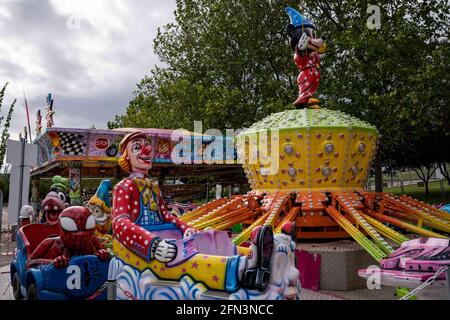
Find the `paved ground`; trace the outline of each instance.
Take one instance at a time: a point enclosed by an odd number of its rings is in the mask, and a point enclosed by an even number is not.
[[[364,300],[368,299],[373,300],[389,300],[396,299],[393,288],[388,287],[384,287],[380,290],[371,290],[363,289],[365,290],[342,291],[315,291],[303,289],[301,295],[301,300]],[[0,267],[0,300],[13,300],[12,290],[10,284],[9,265]]]
[[[0,300],[13,300],[12,290],[11,290],[9,274],[9,266],[7,265],[8,266],[0,267]]]

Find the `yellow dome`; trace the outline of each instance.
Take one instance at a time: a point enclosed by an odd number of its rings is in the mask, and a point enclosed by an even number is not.
[[[324,109],[302,109],[298,110],[289,110],[271,115],[261,121],[256,123],[237,137],[237,146],[238,154],[252,189],[264,191],[282,190],[289,191],[308,189],[324,190],[355,189],[362,189],[367,179],[378,142],[378,131],[374,126],[339,111]]]

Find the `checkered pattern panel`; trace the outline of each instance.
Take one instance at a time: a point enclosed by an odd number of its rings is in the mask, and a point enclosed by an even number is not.
[[[76,156],[78,155],[82,155],[86,147],[85,137],[82,135],[74,133],[62,132],[60,132],[59,135],[60,138],[61,152],[66,155],[72,155]]]

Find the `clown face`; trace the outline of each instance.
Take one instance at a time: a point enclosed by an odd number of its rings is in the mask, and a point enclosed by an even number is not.
[[[91,204],[87,206],[90,212],[91,212],[95,219],[96,224],[96,228],[99,233],[104,234],[108,231],[109,227],[109,215],[104,211],[100,205],[95,204]]]
[[[64,210],[59,217],[60,231],[60,237],[65,247],[75,251],[81,252],[89,243],[95,232],[95,218],[91,214],[87,208],[74,206],[76,207],[70,207]]]
[[[138,172],[146,174],[152,166],[152,150],[151,146],[148,141],[144,138],[137,138],[132,140],[127,144],[126,148],[129,159],[131,166],[132,172]]]

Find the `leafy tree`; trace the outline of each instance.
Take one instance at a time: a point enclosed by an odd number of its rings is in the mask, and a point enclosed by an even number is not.
[[[376,125],[382,135],[382,143],[376,158],[377,188],[381,192],[381,171],[382,163],[389,168],[413,167],[418,170],[424,166],[431,166],[440,159],[447,162],[450,158],[448,148],[444,147],[450,133],[448,124],[449,116],[448,101],[450,89],[449,72],[450,71],[448,34],[449,8],[446,1],[376,1],[381,11],[381,25],[379,29],[371,29],[367,27],[369,1],[341,1],[309,0],[306,6],[306,12],[314,17],[318,25],[330,34],[329,49],[323,62],[322,80],[320,91],[325,98],[323,104],[331,108],[340,109]],[[429,143],[424,143],[425,136]]]
[[[16,98],[10,106],[6,117],[6,119],[2,114],[0,117],[0,127],[2,126],[3,120],[5,120],[2,131],[0,139],[0,168],[3,167],[5,155],[6,153],[7,139],[8,140],[10,136],[9,132],[10,124],[12,116],[14,110],[14,106],[16,102]],[[3,103],[3,100],[8,83],[6,83],[0,91],[0,112],[2,107]]]
[[[221,129],[248,126],[273,112],[291,108],[291,102],[295,100],[297,72],[292,62],[292,53],[284,30],[289,18],[284,14],[284,8],[288,5],[295,6],[297,1],[249,0],[232,1],[224,0],[177,0],[177,9],[175,13],[175,23],[168,24],[158,31],[154,44],[154,49],[164,67],[156,67],[140,83],[124,117],[118,119],[110,125],[192,129],[194,120],[202,120],[204,127]]]
[[[302,3],[305,14],[319,27],[319,33],[327,33],[328,50],[321,65],[322,77],[319,92],[324,107],[342,110],[376,125],[382,136],[382,143],[376,158],[377,188],[381,192],[382,164],[389,170],[410,167],[418,168],[439,162],[444,163],[450,160],[448,141],[450,132],[448,100],[450,90],[449,71],[449,6],[445,0],[424,1],[405,0],[399,1],[377,0],[381,11],[381,25],[379,29],[367,28],[369,0],[307,0]],[[125,115],[117,117],[109,126],[159,127],[192,129],[193,120],[203,120],[204,127],[224,129],[245,127],[271,113],[293,107],[291,103],[297,95],[296,78],[298,73],[292,61],[292,55],[284,29],[289,20],[283,11],[286,6],[298,7],[298,1],[248,0],[177,0],[174,22],[159,29],[153,46],[163,66],[154,68],[139,84]],[[422,137],[428,137],[425,145]]]
[[[443,175],[447,181],[447,182],[450,186],[450,172],[447,164],[442,162],[438,162],[438,167]]]

